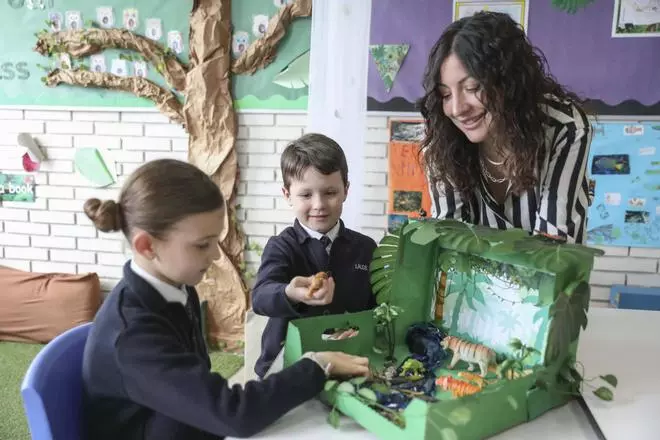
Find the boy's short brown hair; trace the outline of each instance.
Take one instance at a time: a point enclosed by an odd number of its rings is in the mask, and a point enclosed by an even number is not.
[[[346,158],[342,149],[337,142],[325,135],[318,133],[308,133],[297,139],[291,142],[285,149],[281,157],[281,169],[283,180],[284,188],[289,189],[292,180],[302,180],[304,174],[308,167],[312,166],[321,173],[327,175],[340,171],[344,185],[348,186],[348,170]]]

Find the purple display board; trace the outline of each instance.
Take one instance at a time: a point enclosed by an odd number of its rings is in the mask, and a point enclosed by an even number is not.
[[[613,2],[595,2],[573,15],[554,8],[551,0],[533,0],[529,10],[528,34],[532,43],[544,52],[553,75],[563,84],[589,100],[589,109],[601,115],[660,115],[660,38],[611,38]],[[387,92],[370,55],[368,81],[368,110],[395,111],[416,111],[414,103],[422,94],[421,80],[430,50],[452,18],[452,0],[412,0],[408,2],[389,0],[373,1],[370,44],[410,44],[409,51],[395,79],[391,91]]]

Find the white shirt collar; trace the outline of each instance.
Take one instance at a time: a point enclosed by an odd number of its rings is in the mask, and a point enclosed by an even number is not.
[[[304,230],[308,233],[310,237],[317,239],[322,238],[325,234],[333,243],[339,232],[340,226],[340,221],[337,222],[327,233],[323,234],[317,231],[310,229],[300,222],[300,224]]]
[[[152,275],[138,265],[132,258],[131,261],[130,266],[134,273],[135,273],[142,278],[161,294],[162,297],[168,302],[178,302],[185,306],[188,298],[188,294],[183,284],[181,287],[176,287],[162,281]]]

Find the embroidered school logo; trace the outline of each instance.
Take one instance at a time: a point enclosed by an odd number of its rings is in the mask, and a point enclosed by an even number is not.
[[[362,264],[356,263],[354,267],[355,270],[368,271],[368,265],[366,264]]]

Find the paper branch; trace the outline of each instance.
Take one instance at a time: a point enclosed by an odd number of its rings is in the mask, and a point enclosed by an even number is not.
[[[183,124],[182,104],[173,93],[143,77],[123,77],[108,73],[93,72],[86,70],[78,69],[64,70],[57,68],[52,71],[46,76],[44,81],[47,86],[52,87],[62,84],[125,91],[153,101],[160,111],[166,115],[174,122]]]
[[[186,74],[188,70],[187,66],[161,45],[145,37],[124,29],[106,29],[88,28],[88,29],[53,32],[42,31],[39,35],[34,50],[45,56],[49,56],[54,53],[67,53],[78,59],[101,52],[106,49],[125,49],[132,50],[140,54],[155,67],[175,90],[184,91],[186,84]]]
[[[312,0],[298,0],[289,4],[279,10],[278,14],[274,16],[269,20],[268,29],[263,37],[253,42],[232,64],[232,74],[239,74],[248,73],[252,74],[258,69],[268,66],[275,58],[277,44],[286,35],[286,30],[294,19],[302,17],[307,17],[311,16],[312,10]]]

